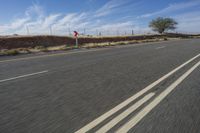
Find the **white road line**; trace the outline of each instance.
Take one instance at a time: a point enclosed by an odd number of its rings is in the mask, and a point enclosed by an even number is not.
[[[183,81],[184,80],[199,66],[200,66],[200,61],[196,64],[190,69],[180,77],[173,83],[164,91],[158,96],[149,104],[143,109],[135,116],[128,122],[124,125],[118,130],[117,131],[116,133],[125,133],[127,132],[137,124],[141,120],[153,109],[166,97]]]
[[[108,123],[98,130],[96,133],[106,133],[108,131],[121,121],[137,109],[146,102],[150,99],[155,95],[155,93],[151,93],[147,95],[142,99],[137,102],[133,105],[127,109],[122,113],[113,119]]]
[[[162,47],[157,47],[156,50],[162,49],[166,47],[167,46],[160,46]]]
[[[161,82],[166,79],[185,66],[199,57],[200,57],[200,54],[197,55],[183,64],[173,70],[159,79],[154,82],[145,88],[129,98],[115,107],[110,110],[97,118],[77,131],[74,133],[84,133],[90,130],[96,126],[109,117],[123,108],[136,99],[141,96],[145,93],[150,90]]]
[[[24,75],[11,78],[0,80],[0,83],[13,80],[21,78],[23,78],[27,77],[41,74],[49,72],[47,70],[45,71],[38,72],[36,73],[28,74]]]

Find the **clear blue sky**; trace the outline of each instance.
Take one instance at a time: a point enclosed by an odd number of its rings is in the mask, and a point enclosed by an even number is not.
[[[175,19],[179,22],[178,31],[182,32],[186,32],[199,33],[200,19],[200,0],[133,0],[57,0],[13,0],[1,0],[0,11],[0,34],[12,34],[14,33],[25,34],[27,26],[31,32],[37,34],[43,33],[45,34],[49,32],[49,28],[52,27],[54,32],[57,34],[65,34],[71,30],[78,30],[81,32],[84,28],[91,32],[100,31],[106,31],[110,30],[110,32],[115,31],[121,32],[133,30],[136,32],[150,32],[148,25],[149,21],[159,16],[167,17],[171,17]]]

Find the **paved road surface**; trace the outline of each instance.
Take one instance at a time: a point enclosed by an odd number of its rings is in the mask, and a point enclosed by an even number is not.
[[[0,133],[66,133],[97,132],[101,133],[108,132],[114,132],[123,133],[127,132],[134,133],[196,133],[200,132],[200,52],[200,39],[192,39],[190,40],[185,40],[146,44],[135,46],[131,45],[89,50],[77,50],[65,53],[55,53],[47,55],[46,54],[10,57],[0,57]]]

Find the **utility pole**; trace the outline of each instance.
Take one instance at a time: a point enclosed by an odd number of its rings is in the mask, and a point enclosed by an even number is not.
[[[52,26],[49,27],[50,31],[50,35],[53,35]]]
[[[30,35],[29,29],[28,25],[26,25],[27,35]]]
[[[119,36],[119,30],[117,30],[117,36]]]
[[[71,36],[71,31],[70,24],[68,24],[68,28],[69,36]]]
[[[108,29],[107,32],[107,36],[111,35],[110,34]]]
[[[86,29],[84,27],[84,34],[86,37]]]
[[[98,30],[96,28],[96,34],[98,37]]]

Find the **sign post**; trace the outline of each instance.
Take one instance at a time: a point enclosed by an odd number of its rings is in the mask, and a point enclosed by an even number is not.
[[[79,33],[76,31],[74,31],[74,36],[76,40],[75,48],[78,48],[78,37]]]

